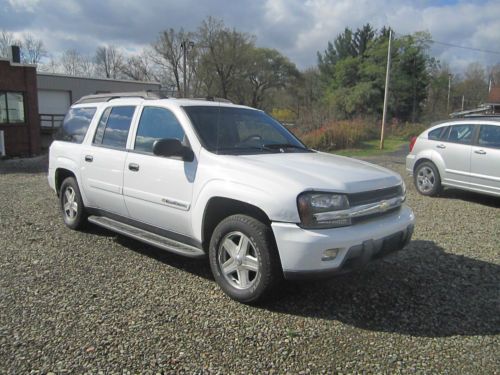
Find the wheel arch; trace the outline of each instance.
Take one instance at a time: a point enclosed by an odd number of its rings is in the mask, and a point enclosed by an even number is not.
[[[267,225],[270,225],[271,221],[266,213],[260,208],[254,205],[238,200],[221,196],[217,196],[209,199],[204,209],[201,232],[201,241],[205,250],[207,251],[213,231],[220,222],[231,215],[242,214],[252,217],[262,222]]]
[[[72,171],[68,169],[64,168],[60,167],[62,168],[57,168],[55,172],[55,186],[57,195],[59,196],[60,192],[61,186],[64,180],[69,177],[74,177],[76,181],[77,179],[76,174]]]

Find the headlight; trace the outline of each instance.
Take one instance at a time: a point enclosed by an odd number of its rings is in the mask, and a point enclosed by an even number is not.
[[[299,195],[297,200],[299,213],[301,220],[301,227],[313,229],[322,228],[331,228],[351,225],[351,219],[347,211],[344,216],[341,211],[349,209],[349,204],[347,196],[342,194],[326,193],[306,192]]]
[[[406,199],[406,192],[407,194],[406,186],[404,180],[402,180],[401,189],[402,187],[402,201],[403,203]]]

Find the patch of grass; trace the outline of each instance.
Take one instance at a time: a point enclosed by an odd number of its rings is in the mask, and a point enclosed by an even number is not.
[[[355,157],[360,157],[375,156],[400,150],[404,146],[409,144],[409,139],[402,137],[387,137],[384,142],[384,150],[379,150],[380,140],[378,139],[362,142],[358,147],[354,148],[333,151],[332,153],[344,156]]]
[[[291,329],[287,329],[286,332],[288,336],[294,338],[294,337],[298,337],[300,335],[299,332],[296,331]]]

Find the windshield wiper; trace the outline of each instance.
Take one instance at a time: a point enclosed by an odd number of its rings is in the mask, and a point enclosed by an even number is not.
[[[310,151],[309,149],[305,147],[292,144],[284,143],[280,144],[266,144],[262,145],[263,150],[264,149],[271,150],[282,149],[291,148],[303,150]]]

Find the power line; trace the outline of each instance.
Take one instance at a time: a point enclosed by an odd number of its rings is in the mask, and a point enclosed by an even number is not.
[[[435,44],[439,44],[450,47],[465,49],[470,50],[487,53],[500,55],[500,51],[496,51],[484,49],[463,46],[450,43],[442,42],[434,40],[433,41],[432,39],[428,41]]]
[[[444,42],[438,41],[431,39],[429,39],[425,41],[427,41],[431,43],[438,44],[450,47],[463,49],[481,52],[500,55],[500,51],[491,50],[465,46]],[[394,32],[393,31],[393,35],[404,37],[405,36],[412,36],[409,34],[402,34]]]

